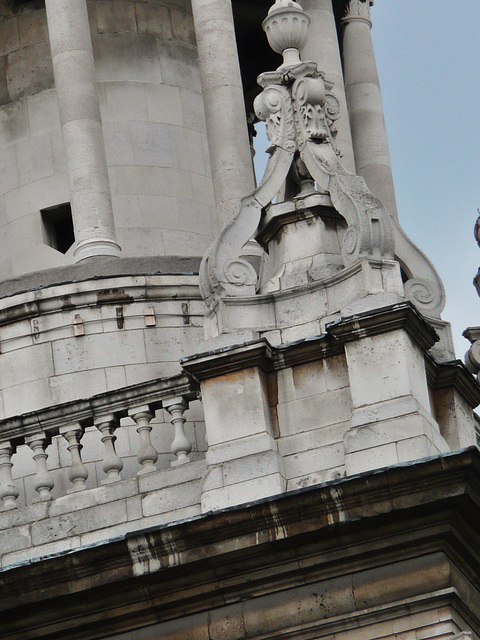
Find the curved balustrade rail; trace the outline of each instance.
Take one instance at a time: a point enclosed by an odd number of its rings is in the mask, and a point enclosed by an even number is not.
[[[103,458],[101,466],[104,474],[101,484],[111,484],[121,480],[124,464],[115,447],[116,432],[122,418],[130,417],[138,434],[137,462],[140,466],[136,475],[141,476],[155,471],[158,453],[151,440],[152,422],[156,411],[163,409],[168,413],[175,432],[171,448],[174,459],[171,466],[189,463],[192,445],[185,432],[185,412],[192,401],[197,399],[198,389],[187,376],[181,374],[170,378],[158,379],[96,395],[88,399],[69,402],[0,421],[0,510],[16,509],[19,490],[14,478],[12,457],[20,445],[28,445],[35,468],[34,488],[36,495],[31,502],[47,501],[53,498],[54,477],[47,464],[48,459],[47,448],[54,436],[63,436],[70,456],[68,475],[70,486],[66,493],[84,491],[87,487],[88,471],[82,459],[82,439],[88,427],[94,427],[99,431],[103,445]]]

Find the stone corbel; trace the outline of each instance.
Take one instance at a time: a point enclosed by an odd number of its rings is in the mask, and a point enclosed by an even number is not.
[[[255,107],[258,117],[266,121],[270,145],[268,150],[270,154],[263,179],[252,194],[242,199],[237,208],[203,258],[200,269],[200,286],[203,298],[210,307],[222,296],[246,296],[255,294],[257,279],[256,273],[251,264],[240,255],[243,248],[252,237],[257,229],[260,221],[262,210],[275,196],[280,189],[287,175],[293,160],[295,149],[293,115],[290,97],[286,87],[272,85],[266,87],[256,100]]]

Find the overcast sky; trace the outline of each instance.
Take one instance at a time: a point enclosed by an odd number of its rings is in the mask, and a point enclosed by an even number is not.
[[[381,84],[396,190],[400,222],[408,234],[433,262],[440,273],[446,287],[447,305],[443,317],[452,322],[458,357],[462,357],[469,344],[460,334],[467,326],[480,325],[480,301],[471,282],[480,264],[480,251],[473,237],[473,228],[480,205],[480,0],[376,0],[372,12],[374,45]]]

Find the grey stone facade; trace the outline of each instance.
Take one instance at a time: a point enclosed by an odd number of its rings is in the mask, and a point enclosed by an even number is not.
[[[449,323],[441,318],[446,296],[435,268],[402,230],[397,213],[379,85],[370,35],[370,0],[275,0],[29,0],[0,3],[0,230],[3,248],[0,272],[0,638],[166,640],[319,640],[411,640],[480,638],[477,416],[480,388],[476,378],[479,328],[470,328],[472,347],[466,366],[454,357]],[[269,142],[266,173],[258,185],[254,178],[251,149],[252,122],[265,120]]]

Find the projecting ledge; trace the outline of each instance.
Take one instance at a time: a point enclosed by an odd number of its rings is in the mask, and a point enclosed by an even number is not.
[[[114,624],[119,631],[147,625],[168,625],[149,637],[173,638],[169,621],[192,623],[193,617],[213,608],[226,615],[241,601],[239,616],[259,634],[267,624],[270,635],[300,623],[307,639],[345,629],[352,615],[360,626],[371,624],[371,614],[378,620],[405,620],[413,613],[456,608],[470,627],[479,630],[479,592],[468,580],[480,571],[479,558],[470,551],[480,546],[477,524],[480,518],[480,455],[476,449],[471,449],[327,483],[231,509],[202,515],[172,525],[141,529],[117,539],[15,567],[0,573],[0,607],[9,614],[4,616],[3,637],[20,638],[26,629],[34,628],[39,638],[55,624],[60,634],[67,622],[69,637],[87,639],[107,634]],[[308,597],[299,586],[310,585],[315,593],[332,595],[343,585],[352,598],[332,598],[329,611],[312,607],[316,615],[305,620],[293,614],[287,623],[275,616],[255,616],[279,591],[290,596],[296,607]],[[114,592],[116,597],[105,617],[105,601]],[[11,589],[14,579],[23,586],[21,593]],[[68,622],[62,618],[68,610]]]

